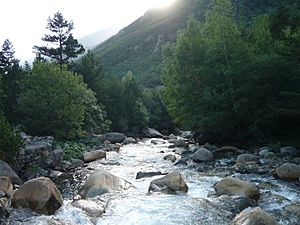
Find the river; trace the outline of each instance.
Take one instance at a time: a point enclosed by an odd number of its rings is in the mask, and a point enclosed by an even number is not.
[[[89,163],[87,167],[82,170],[75,171],[82,176],[76,179],[73,177],[65,180],[62,192],[64,199],[64,206],[56,212],[54,216],[45,216],[33,215],[27,216],[25,221],[19,219],[22,223],[14,222],[10,224],[26,224],[26,222],[31,225],[38,224],[49,224],[42,222],[46,219],[70,221],[70,224],[99,225],[113,225],[117,224],[132,225],[158,225],[189,224],[222,225],[229,224],[234,215],[223,208],[218,208],[218,204],[209,204],[215,201],[213,185],[228,174],[224,173],[215,174],[213,173],[200,173],[195,170],[192,165],[180,165],[176,166],[170,161],[162,159],[166,154],[174,154],[172,149],[168,148],[169,143],[159,138],[158,144],[152,143],[150,138],[136,144],[132,144],[121,147],[120,152],[108,152],[106,160],[100,160]],[[104,214],[100,217],[92,220],[80,209],[71,206],[72,198],[89,174],[99,168],[103,169],[130,182],[134,187],[110,195],[110,199]],[[258,203],[260,207],[269,212],[275,217],[280,224],[298,224],[297,219],[291,217],[288,219],[277,214],[287,205],[293,203],[300,203],[300,192],[299,187],[291,183],[278,180],[270,176],[264,176],[252,174],[233,174],[234,176],[254,182],[264,188],[261,190],[262,196]],[[157,176],[148,178],[136,179],[136,174],[141,171],[146,172],[154,171],[167,172],[171,172],[176,170],[179,171],[189,187],[188,194],[169,195],[157,193],[148,194],[148,188],[151,181],[162,176]],[[282,196],[278,201],[274,196]]]

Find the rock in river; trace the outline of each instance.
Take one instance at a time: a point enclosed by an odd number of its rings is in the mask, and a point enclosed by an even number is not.
[[[84,162],[89,162],[104,158],[106,158],[106,152],[101,150],[94,150],[96,151],[87,152],[83,153],[83,158]]]
[[[258,207],[257,207],[253,209],[252,208],[248,208],[244,210],[239,214],[237,215],[230,225],[279,225],[272,217],[272,216]]]
[[[227,195],[244,196],[253,199],[258,200],[260,196],[260,194],[259,190],[256,186],[256,185],[250,182],[240,180],[235,178],[229,177],[227,177],[218,182],[214,185],[214,188],[218,196],[219,195]]]
[[[36,212],[48,215],[53,215],[56,210],[62,206],[63,200],[61,194],[53,182],[49,178],[42,177],[30,180],[23,184],[13,195],[12,204],[15,209],[20,207],[25,208],[29,208]]]
[[[205,148],[201,148],[197,150],[194,154],[190,155],[190,157],[193,161],[198,162],[206,162],[213,161],[214,159],[213,153],[209,150]]]
[[[97,169],[94,173],[90,175],[86,181],[83,186],[79,191],[79,195],[83,198],[85,199],[92,198],[96,197],[96,196],[104,194],[112,190],[116,191],[124,189],[128,189],[132,185],[130,183],[106,171],[102,169]]]
[[[155,180],[151,181],[148,191],[148,192],[152,191],[155,192],[161,192],[171,194],[173,194],[177,192],[182,192],[187,193],[188,191],[188,187],[184,180],[179,172],[175,171],[175,172],[170,173],[163,177]]]
[[[298,165],[291,163],[285,163],[276,169],[276,174],[277,174],[279,178],[289,180],[294,180],[299,179],[300,175],[300,165]]]

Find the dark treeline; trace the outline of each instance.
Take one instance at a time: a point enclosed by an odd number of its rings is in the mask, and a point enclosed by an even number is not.
[[[258,16],[246,24],[238,24],[235,15],[234,9],[229,0],[215,0],[212,8],[202,23],[191,17],[186,29],[180,32],[175,43],[164,50],[164,74],[163,79],[165,86],[163,93],[169,111],[177,123],[198,132],[199,141],[203,143],[207,142],[228,143],[236,142],[243,143],[256,143],[260,141],[276,141],[298,136],[300,132],[300,64],[299,58],[300,40],[300,11],[295,7],[287,4],[283,4],[269,13]]]

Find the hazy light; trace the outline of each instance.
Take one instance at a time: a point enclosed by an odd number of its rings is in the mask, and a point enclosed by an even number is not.
[[[170,5],[176,1],[174,0],[152,0],[150,4],[153,5],[150,7],[155,8],[161,8],[166,7]]]
[[[129,24],[144,14],[148,9],[166,7],[176,0],[8,0],[10,1],[0,0],[1,4],[0,17],[0,47],[6,38],[12,41],[16,51],[16,57],[22,60],[32,59],[34,55],[32,52],[32,46],[42,44],[41,39],[48,30],[45,29],[48,17],[53,17],[55,12],[60,11],[67,20],[73,20],[75,27],[73,32],[75,38],[80,38],[106,28],[112,28],[119,29]]]

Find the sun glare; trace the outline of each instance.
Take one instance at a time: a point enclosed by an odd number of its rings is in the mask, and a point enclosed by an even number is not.
[[[152,0],[151,3],[151,8],[163,8],[168,6],[175,2],[175,0]]]

